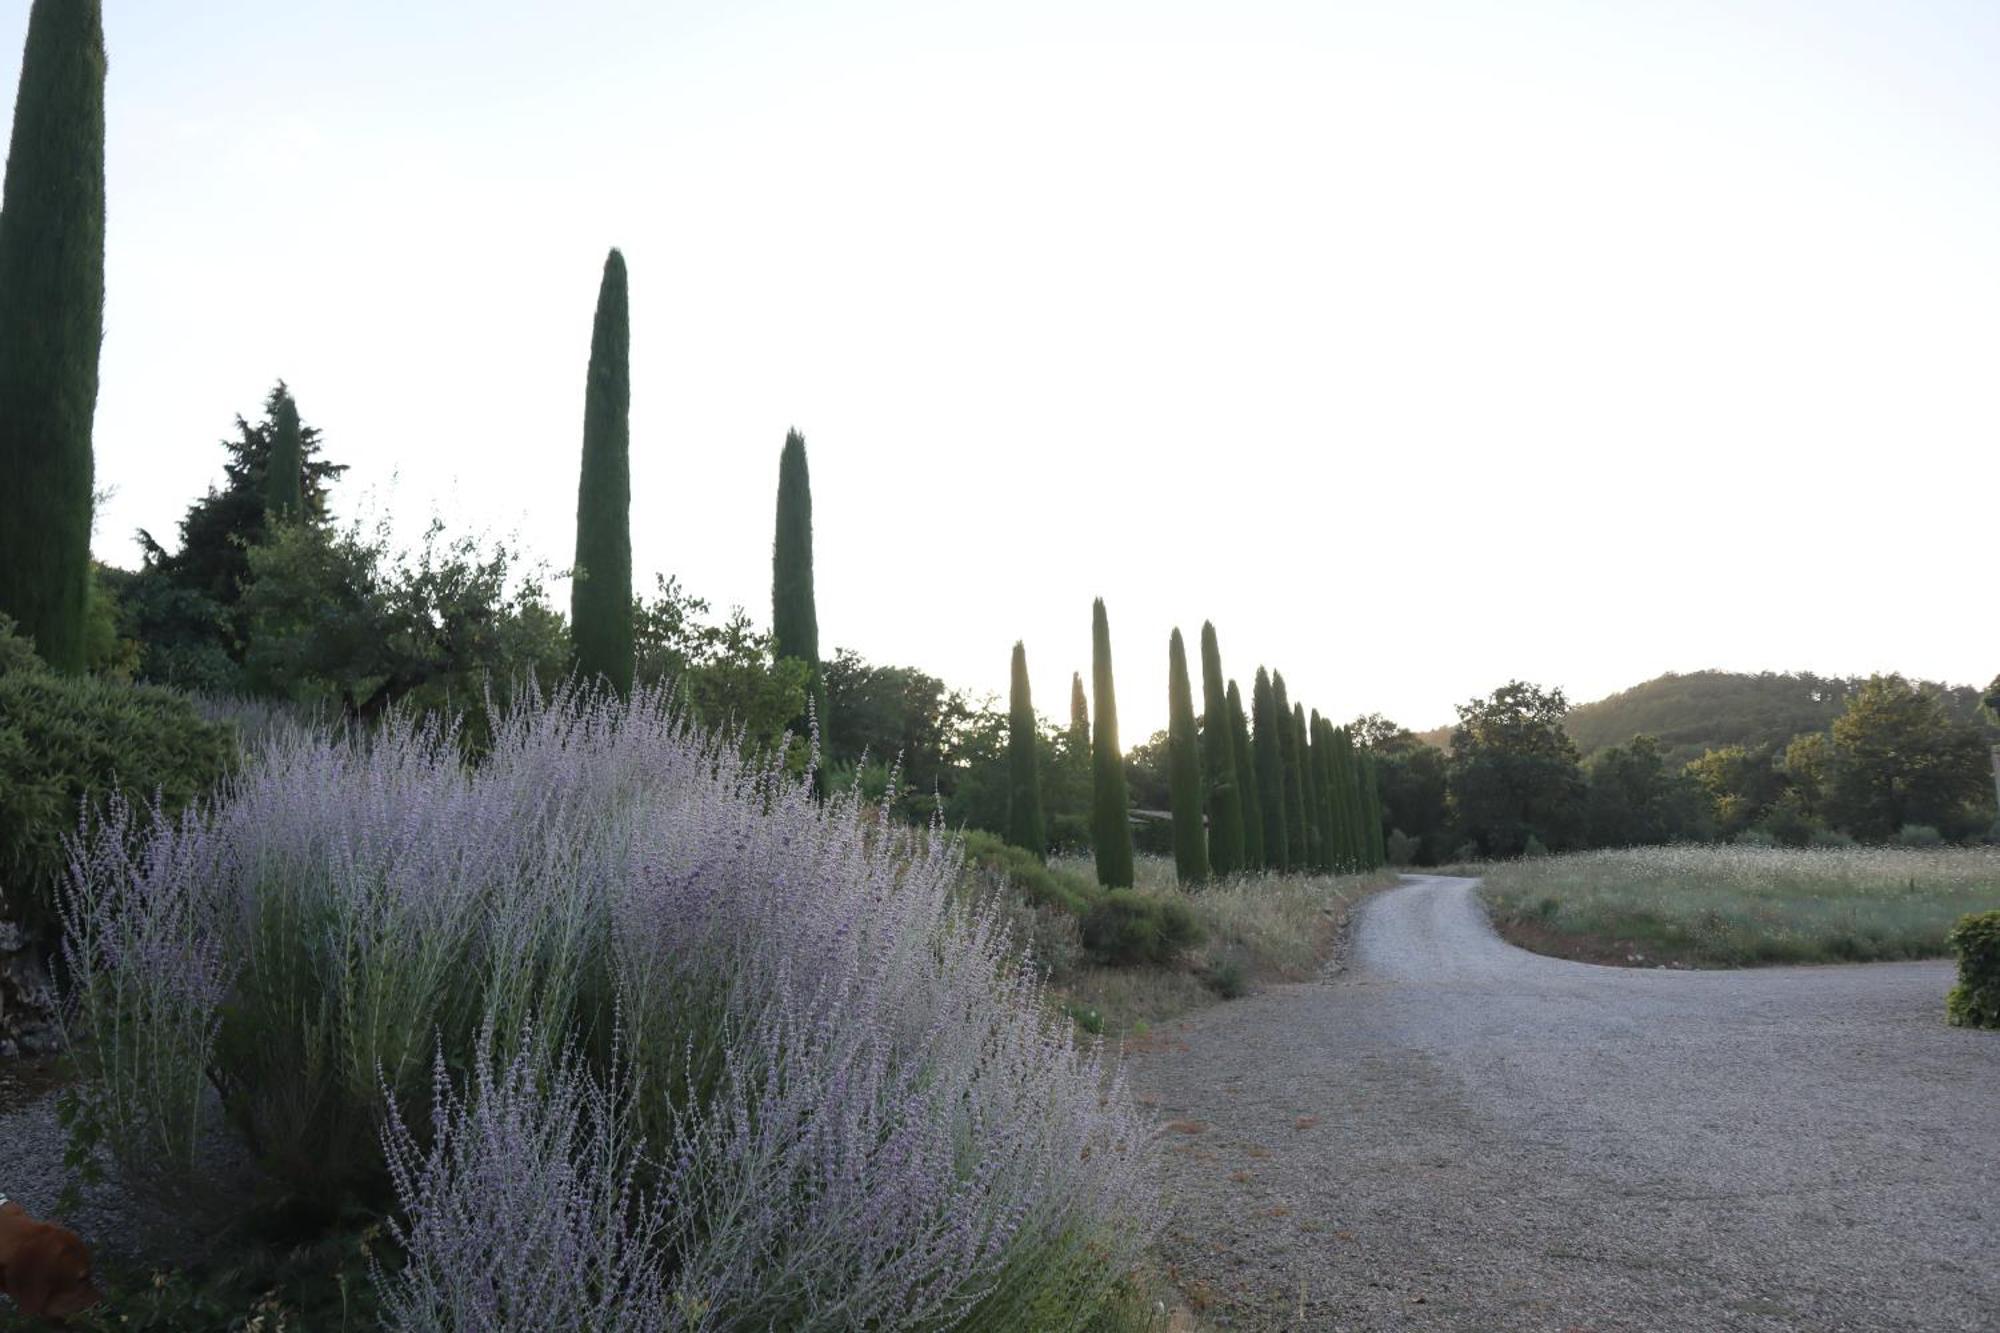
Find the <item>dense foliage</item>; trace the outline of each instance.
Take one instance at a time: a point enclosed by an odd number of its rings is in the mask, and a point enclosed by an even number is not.
[[[628,285],[625,260],[615,247],[606,257],[594,317],[587,374],[572,589],[571,628],[577,669],[585,680],[603,679],[621,693],[630,691],[634,676],[633,594],[630,519],[629,407],[630,401]]]
[[[77,832],[80,813],[100,810],[115,792],[133,805],[154,805],[170,818],[225,778],[236,758],[236,741],[228,728],[205,721],[186,697],[159,687],[135,687],[101,677],[56,675],[42,664],[4,618],[0,616],[0,913],[51,939],[57,923],[57,892],[68,861],[62,839]]]
[[[1221,877],[1238,872],[1245,866],[1244,809],[1217,637],[1213,622],[1204,622],[1202,634],[1203,712],[1201,731],[1202,779],[1207,796],[1208,826],[1208,854],[1212,872]]]
[[[66,673],[83,670],[89,593],[93,477],[92,431],[103,329],[105,205],[105,54],[100,0],[35,0],[30,8],[0,213],[0,476],[0,615],[10,616],[51,666]]]
[[[796,659],[806,664],[810,706],[821,730],[828,726],[828,701],[821,666],[813,568],[812,503],[805,440],[797,430],[788,432],[781,454],[773,558],[772,643],[778,660]],[[807,733],[808,720],[802,713],[796,730]]]
[[[2000,909],[1966,916],[1957,923],[1945,939],[1958,960],[1958,979],[1947,1000],[1947,1020],[1956,1026],[2000,1028]]]

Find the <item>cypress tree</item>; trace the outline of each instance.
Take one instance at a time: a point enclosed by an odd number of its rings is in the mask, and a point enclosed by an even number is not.
[[[578,670],[586,681],[602,677],[621,694],[630,692],[634,663],[630,522],[629,421],[629,331],[627,274],[622,254],[614,247],[605,260],[594,321],[587,381],[572,601],[572,633]]]
[[[1242,813],[1243,857],[1240,865],[1243,870],[1259,869],[1266,865],[1263,826],[1263,817],[1256,774],[1255,754],[1238,684],[1231,680],[1226,692],[1231,754],[1235,769]]]
[[[1336,873],[1349,873],[1357,867],[1357,858],[1352,847],[1346,808],[1344,773],[1339,748],[1337,730],[1330,720],[1323,720],[1325,795],[1326,813],[1329,824],[1332,860]]]
[[[1345,804],[1346,836],[1353,868],[1357,870],[1368,868],[1368,847],[1359,762],[1350,731],[1344,727],[1337,732],[1338,748],[1343,770],[1343,799]]]
[[[813,569],[811,496],[805,442],[800,432],[789,430],[781,455],[773,560],[773,593],[772,648],[775,659],[797,658],[808,667],[808,693],[810,709],[823,736],[828,728],[825,687],[820,664]],[[799,735],[808,735],[808,719],[802,716],[794,726]]]
[[[1308,860],[1315,871],[1326,873],[1330,865],[1320,798],[1320,789],[1314,769],[1311,745],[1311,735],[1303,705],[1294,703],[1294,726],[1300,760],[1299,767],[1301,773],[1303,814],[1308,834]]]
[[[1103,599],[1093,602],[1093,677],[1095,726],[1093,730],[1093,840],[1099,882],[1108,888],[1129,887],[1134,883],[1133,849],[1129,819],[1129,801],[1122,754],[1119,750],[1108,621]]]
[[[1068,734],[1068,743],[1072,755],[1080,755],[1088,750],[1090,742],[1089,711],[1080,672],[1073,672],[1070,723]]]
[[[304,512],[304,457],[299,412],[288,388],[280,381],[277,394],[273,445],[266,478],[266,510],[280,519],[297,517]]]
[[[1009,770],[1008,815],[1009,841],[1041,858],[1045,853],[1046,843],[1038,767],[1036,718],[1032,706],[1024,643],[1017,641],[1013,648],[1008,747]]]
[[[1308,867],[1307,834],[1301,775],[1302,769],[1290,703],[1282,673],[1272,672],[1273,717],[1277,729],[1283,773],[1288,866],[1302,870]]]
[[[1219,877],[1234,873],[1244,867],[1244,815],[1216,633],[1212,624],[1205,621],[1202,633],[1202,655],[1204,694],[1203,763],[1209,821],[1208,852],[1212,872]]]
[[[1171,632],[1169,650],[1169,785],[1176,869],[1180,884],[1197,885],[1208,879],[1210,867],[1203,822],[1199,747],[1183,638],[1177,627]]]
[[[1380,792],[1379,771],[1373,755],[1363,750],[1363,792],[1367,823],[1369,868],[1379,868],[1387,862]]]
[[[1259,803],[1263,819],[1263,863],[1267,868],[1281,870],[1291,868],[1284,777],[1284,757],[1277,723],[1271,678],[1265,668],[1259,666],[1253,686],[1253,709],[1255,761]]]
[[[77,673],[85,666],[94,470],[92,432],[103,327],[105,190],[104,45],[99,0],[34,0],[29,16],[0,210],[0,478],[0,612],[12,617],[49,667]]]

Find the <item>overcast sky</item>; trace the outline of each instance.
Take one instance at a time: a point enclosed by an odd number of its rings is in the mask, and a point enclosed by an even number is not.
[[[1296,699],[1341,718],[1377,709],[1420,729],[1516,675],[1593,698],[1672,668],[1886,670],[1983,683],[2000,665],[1993,609],[1995,459],[2000,439],[2000,4],[1967,3],[1140,3],[846,4],[351,0],[108,0],[108,297],[97,437],[100,557],[132,564],[139,526],[167,537],[189,499],[220,476],[219,437],[283,375],[347,475],[338,512],[389,510],[410,534],[433,512],[569,562],[591,308],[606,247],[622,246],[631,271],[635,566],[768,621],[774,478],[787,426],[805,432],[813,470],[821,643],[1002,692],[1011,642],[1025,638],[1041,710],[1065,713],[1070,671],[1088,668],[1090,598],[1108,600],[1127,745],[1165,723],[1167,633],[1215,619],[1230,674],[1281,667]],[[28,6],[8,0],[0,45],[15,62]]]

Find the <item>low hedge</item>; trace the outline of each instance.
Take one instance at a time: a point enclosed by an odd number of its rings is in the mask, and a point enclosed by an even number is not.
[[[238,750],[231,729],[204,721],[188,698],[169,689],[51,673],[5,621],[0,619],[0,912],[47,939],[57,930],[56,891],[67,866],[63,838],[76,832],[81,812],[119,789],[135,804],[150,804],[155,798],[171,814],[209,791],[234,765]]]
[[[2000,910],[1964,916],[1946,937],[1947,944],[1956,952],[1958,960],[1958,983],[1947,997],[1947,1020],[1951,1025],[2000,1029]]]

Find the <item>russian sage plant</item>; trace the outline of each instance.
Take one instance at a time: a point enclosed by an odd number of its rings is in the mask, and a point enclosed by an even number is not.
[[[519,1210],[560,1183],[566,1203],[545,1199],[538,1265],[597,1228],[616,1261],[587,1278],[591,1328],[1060,1328],[1089,1321],[1155,1226],[1151,1133],[1113,1068],[1074,1044],[992,906],[953,893],[962,870],[947,839],[912,837],[879,824],[855,796],[816,802],[808,781],[742,761],[731,742],[688,729],[665,694],[637,691],[629,701],[566,690],[497,713],[490,747],[468,768],[451,728],[397,720],[373,735],[313,731],[274,738],[215,807],[176,823],[107,822],[77,849],[70,954],[77,1042],[124,1153],[164,1153],[186,1166],[213,1106],[292,1196],[396,1201],[410,1267],[387,1294],[402,1328],[569,1327],[493,1313],[499,1256],[519,1244]],[[204,1068],[220,1097],[168,1072]]]

